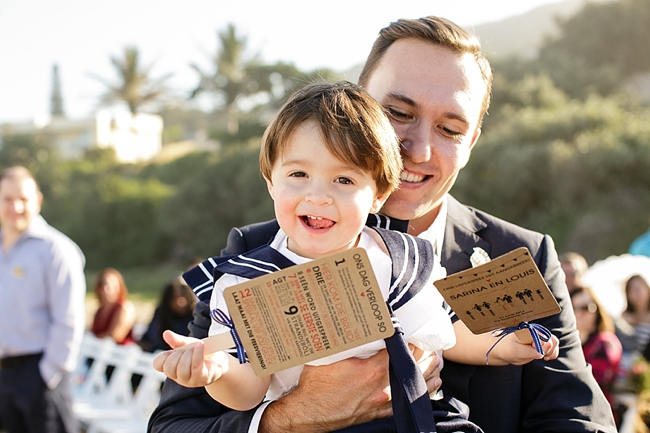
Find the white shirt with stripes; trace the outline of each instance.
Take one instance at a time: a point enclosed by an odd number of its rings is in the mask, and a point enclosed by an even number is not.
[[[424,289],[395,312],[407,341],[426,351],[436,351],[441,359],[441,351],[455,345],[455,336],[450,318],[451,311],[443,309],[443,299],[432,282],[445,276],[444,269],[440,266],[438,256],[436,262],[430,265],[435,267],[430,279],[429,289]],[[390,258],[376,240],[376,236],[370,232],[371,228],[363,228],[358,246],[364,248],[368,255],[384,298],[388,296],[392,271],[392,266]],[[303,367],[298,366],[272,374],[270,386],[266,396],[266,400],[275,400],[288,392],[296,386]],[[308,363],[312,365],[324,365],[352,357],[367,358],[386,346],[383,340],[378,340]],[[229,274],[225,274],[215,282],[210,303],[210,309],[218,308],[227,312],[227,308],[223,295],[223,289],[242,282],[244,278]],[[312,260],[297,255],[287,249],[287,235],[280,229],[270,245],[298,265]],[[229,332],[229,329],[213,321],[208,334],[212,335]]]

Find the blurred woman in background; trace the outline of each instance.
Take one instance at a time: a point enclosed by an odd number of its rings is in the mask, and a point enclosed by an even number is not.
[[[147,329],[138,343],[145,351],[153,352],[159,350],[167,350],[171,349],[163,339],[162,334],[164,330],[168,329],[180,335],[189,335],[188,324],[192,319],[195,302],[195,298],[189,287],[185,285],[180,277],[176,277],[164,287],[159,303],[155,310]]]
[[[594,377],[603,391],[607,399],[613,407],[613,387],[619,376],[622,353],[621,343],[614,333],[614,326],[611,318],[590,289],[582,286],[576,286],[571,294],[571,299],[576,318],[577,327],[586,361],[591,364]]]
[[[636,351],[643,353],[650,340],[650,287],[645,279],[640,274],[635,274],[628,278],[625,284],[625,293],[627,304],[625,311],[622,313],[622,317],[634,330],[634,335],[636,342]]]
[[[134,342],[132,331],[133,326],[135,322],[135,309],[133,304],[127,299],[128,291],[120,272],[113,268],[105,268],[98,274],[94,287],[94,291],[99,302],[99,306],[94,316],[91,329],[92,333],[99,338],[110,336],[119,344],[126,344]]]

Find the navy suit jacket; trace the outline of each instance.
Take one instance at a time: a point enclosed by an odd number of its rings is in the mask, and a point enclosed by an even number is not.
[[[527,247],[562,309],[562,313],[537,321],[552,331],[560,340],[560,356],[554,361],[534,361],[523,366],[469,366],[446,361],[442,373],[442,391],[470,405],[470,419],[483,428],[486,433],[551,432],[616,432],[610,407],[586,364],[575,325],[575,320],[560,264],[551,238],[504,221],[488,214],[463,205],[450,196],[448,202],[448,212],[441,260],[449,275],[471,267],[469,258],[475,247],[480,247],[493,258],[522,246]],[[157,432],[189,431],[198,432],[246,432],[254,411],[240,412],[230,410],[212,400],[202,388],[187,389],[168,379],[164,386],[160,403],[152,415],[148,431]],[[227,245],[221,254],[234,254],[246,251],[270,241],[279,228],[275,220],[234,229],[230,232]],[[190,335],[201,338],[207,336],[210,320],[207,305],[199,303],[196,308],[194,320],[190,325]]]

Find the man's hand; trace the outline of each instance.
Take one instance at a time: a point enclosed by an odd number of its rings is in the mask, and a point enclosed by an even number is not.
[[[435,394],[442,384],[440,377],[440,360],[434,352],[426,352],[416,346],[409,344],[411,350],[414,358],[418,366],[422,372],[427,385],[428,392],[431,394]]]
[[[290,432],[327,432],[374,420],[391,416],[392,411],[388,369],[388,355],[385,349],[366,359],[351,358],[323,366],[305,366],[301,375],[298,386],[290,393],[269,405],[264,412],[259,427],[259,433]],[[436,391],[440,384],[438,365],[439,361],[435,354],[425,353],[413,346],[414,357],[423,372],[430,392]]]
[[[153,365],[155,369],[162,372],[169,378],[186,387],[199,387],[208,385],[219,379],[228,366],[228,355],[224,352],[217,352],[204,356],[204,343],[200,340],[195,338],[182,336],[166,329],[163,334],[163,339],[174,349],[159,353],[153,360]]]

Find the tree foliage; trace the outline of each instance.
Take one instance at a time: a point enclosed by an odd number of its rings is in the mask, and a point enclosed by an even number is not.
[[[154,78],[150,75],[154,64],[146,65],[142,64],[140,52],[135,46],[128,46],[124,48],[123,57],[114,56],[110,58],[117,80],[111,81],[95,75],[96,79],[103,83],[107,90],[102,97],[102,103],[109,104],[116,102],[124,102],[133,116],[137,114],[143,106],[159,99],[167,92],[165,85],[171,74],[167,74],[159,78]]]
[[[190,65],[198,76],[198,83],[189,96],[195,98],[202,94],[213,95],[215,113],[222,114],[225,121],[225,128],[216,128],[211,135],[224,144],[240,143],[261,135],[269,118],[291,93],[307,84],[316,80],[330,80],[339,78],[340,74],[326,68],[305,72],[300,70],[292,64],[283,62],[269,63],[263,62],[258,54],[248,54],[248,42],[246,37],[239,34],[234,24],[230,24],[218,34],[218,43],[217,52],[210,57],[210,68],[206,69],[195,63]]]
[[[606,2],[587,2],[582,10],[570,17],[558,21],[560,32],[557,37],[547,39],[540,51],[538,64],[543,67],[559,86],[570,95],[583,97],[592,90],[606,95],[617,89],[628,78],[638,73],[650,71],[650,58],[646,41],[650,40],[650,8],[647,0],[620,0]]]
[[[548,93],[556,95],[549,104],[539,100],[530,105],[504,104],[489,121],[468,165],[460,175],[452,193],[475,206],[527,227],[553,235],[560,249],[580,250],[591,260],[625,252],[632,239],[647,229],[647,216],[650,212],[650,196],[647,192],[650,182],[650,110],[629,103],[623,98],[592,96],[583,101],[569,99],[556,89]],[[532,77],[510,86],[520,91],[517,99],[534,101],[539,87],[530,85]],[[545,78],[537,79],[540,86],[549,86]]]
[[[559,249],[581,251],[590,261],[625,252],[632,239],[646,231],[650,212],[650,107],[623,92],[623,84],[629,76],[650,69],[650,59],[644,47],[649,35],[647,0],[622,0],[608,3],[589,3],[580,13],[560,23],[561,35],[547,41],[538,58],[530,60],[513,58],[492,60],[495,73],[493,102],[483,126],[483,132],[470,161],[460,175],[452,193],[465,202],[523,226],[553,235]],[[340,74],[328,69],[304,71],[287,62],[268,63],[246,53],[246,39],[231,25],[219,34],[219,46],[208,69],[193,66],[200,78],[193,94],[207,93],[215,98],[214,113],[168,109],[177,137],[188,138],[194,130],[213,128],[211,135],[225,145],[217,152],[196,152],[171,161],[132,165],[120,164],[111,152],[94,148],[78,161],[61,161],[47,133],[3,136],[0,151],[0,166],[23,164],[34,172],[45,194],[43,213],[50,222],[77,241],[86,254],[90,269],[106,266],[136,266],[215,255],[224,247],[228,231],[233,227],[273,218],[272,203],[259,171],[258,154],[262,131],[289,94],[308,83],[340,79]],[[141,67],[139,58],[113,62],[125,78],[149,74],[149,69]],[[214,118],[231,116],[221,125]],[[236,131],[225,126],[236,122]]]
[[[163,210],[166,216],[164,220],[166,232],[175,239],[174,250],[183,258],[195,256],[205,257],[217,254],[225,245],[226,236],[231,228],[257,221],[273,218],[271,202],[264,182],[260,174],[258,161],[259,147],[256,143],[234,147],[216,161],[212,162],[185,179]]]

